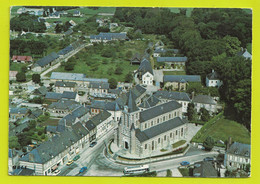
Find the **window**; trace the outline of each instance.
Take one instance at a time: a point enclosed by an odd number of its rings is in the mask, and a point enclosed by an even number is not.
[[[163,121],[165,121],[165,115],[163,118]]]
[[[157,120],[157,125],[159,122],[159,117]]]
[[[166,140],[166,134],[164,137],[164,140]]]
[[[171,118],[171,114],[169,114],[169,120]]]
[[[147,149],[147,144],[145,144],[145,149]]]
[[[153,126],[153,121],[151,121],[151,126]]]
[[[176,135],[178,135],[178,131],[176,129]]]
[[[160,143],[160,138],[158,138],[158,143]]]
[[[176,110],[174,113],[174,117],[176,117]]]
[[[145,130],[147,127],[147,123],[145,123]]]
[[[170,133],[170,138],[172,138],[172,133]]]

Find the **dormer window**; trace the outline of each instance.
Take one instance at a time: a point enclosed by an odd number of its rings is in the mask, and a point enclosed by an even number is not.
[[[249,156],[249,152],[247,151],[246,150],[245,156]]]

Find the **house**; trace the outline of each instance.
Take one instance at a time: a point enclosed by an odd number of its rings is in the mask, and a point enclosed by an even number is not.
[[[60,166],[66,164],[68,160],[72,159],[83,149],[89,145],[89,131],[79,122],[67,129],[63,132],[52,137],[49,140],[42,143],[37,147],[21,158],[20,157],[19,162],[20,166],[27,167],[27,169],[31,169],[35,171],[35,175],[54,175],[53,172]]]
[[[202,162],[196,162],[194,163],[193,176],[196,177],[213,178],[214,178],[218,177],[218,173],[216,169],[213,165],[212,162],[204,161],[200,161]]]
[[[8,173],[12,173],[14,169],[14,167],[18,165],[19,160],[19,156],[16,150],[14,149],[9,149],[8,154]]]
[[[112,116],[108,111],[104,110],[86,122],[86,127],[92,127],[94,125],[96,129],[96,135],[95,139],[92,139],[92,141],[96,139],[98,139],[97,140],[101,138],[114,127]],[[89,124],[91,125],[88,125]]]
[[[53,26],[48,22],[44,22],[45,25],[47,29],[51,28]]]
[[[140,64],[143,58],[143,56],[139,53],[135,53],[130,60],[131,64]]]
[[[81,16],[81,12],[78,10],[76,10],[73,12],[73,16],[76,17],[80,17]]]
[[[143,59],[138,69],[135,74],[135,77],[139,79],[140,80],[140,84],[149,85],[153,85],[153,81],[154,77],[153,71],[150,61],[146,59]]]
[[[56,11],[54,12],[49,14],[48,18],[58,18],[59,20],[60,16],[60,12]]]
[[[76,26],[77,24],[72,20],[69,21],[69,22],[72,27]]]
[[[164,87],[169,87],[173,90],[180,90],[178,91],[186,90],[187,86],[187,83],[192,82],[201,82],[201,77],[198,75],[164,75],[163,77]]]
[[[126,34],[125,32],[117,33],[101,33],[103,32],[99,33],[99,35],[90,35],[90,39],[91,43],[99,42],[103,42],[105,43],[109,41],[120,40],[129,40],[129,39]]]
[[[172,53],[173,56],[174,54],[174,56],[179,53],[179,49],[171,49],[157,48],[159,49],[155,49],[153,55],[153,57],[160,57],[165,54],[168,53]]]
[[[110,30],[114,28],[118,27],[118,23],[111,23],[110,22],[109,27]]]
[[[46,87],[44,86],[42,86],[38,88],[33,90],[33,96],[45,96],[46,95],[48,91]]]
[[[86,76],[85,74],[75,73],[56,72],[52,72],[51,76],[50,78],[51,82],[55,83],[57,81],[72,82],[76,82],[77,84],[78,90],[87,91],[88,87],[91,81],[92,82],[102,82],[107,83],[108,81],[108,79],[102,78],[101,79],[95,78],[86,78]]]
[[[142,111],[138,108],[136,104],[134,95],[130,89],[128,96],[127,101],[122,114],[117,130],[115,137],[115,141],[117,146],[119,150],[123,150],[130,154],[136,155],[143,158],[149,157],[154,152],[162,149],[180,140],[185,140],[187,133],[187,126],[186,121],[182,120],[181,116],[182,114],[182,109],[181,104],[175,101],[172,101],[155,106]]]
[[[9,80],[16,80],[16,76],[18,72],[19,71],[9,71]]]
[[[60,100],[60,99],[65,100],[70,100],[74,101],[79,102],[79,97],[77,93],[75,92],[67,91],[63,91],[63,93],[49,92],[48,91],[45,97],[45,99],[49,101],[56,102]]]
[[[9,114],[9,121],[12,121],[13,122],[19,119],[21,119],[27,116],[28,114],[29,116],[29,109],[23,107],[21,108],[15,107],[17,108],[11,108]]]
[[[248,59],[252,60],[252,55],[246,50],[248,49],[245,49],[241,48],[241,51],[237,53],[237,55],[245,58]]]
[[[24,13],[29,12],[29,14],[38,16],[42,16],[44,11],[42,8],[29,8],[21,7],[23,8],[19,8],[17,11],[17,14],[21,14]]]
[[[35,72],[40,72],[47,68],[48,66],[52,66],[52,65],[59,57],[57,53],[53,52],[52,53],[44,57],[36,62],[33,66],[32,70]]]
[[[23,63],[29,63],[33,61],[32,58],[32,56],[23,56],[13,55],[12,59],[10,59],[14,62]]]
[[[55,89],[56,93],[63,93],[64,91],[77,92],[77,83],[75,82],[70,82],[56,81],[54,87],[55,85]]]
[[[141,110],[147,109],[155,106],[159,104],[160,102],[160,101],[156,96],[152,95],[148,97],[149,98],[144,99],[142,103],[138,106]]]
[[[31,119],[36,119],[40,117],[43,113],[43,111],[39,109],[34,109],[36,110],[32,110],[29,116],[27,117]]]
[[[16,136],[18,134],[22,133],[22,132],[24,129],[29,127],[29,121],[27,121],[17,126],[12,128],[10,126],[9,129],[9,136]]]
[[[174,100],[181,104],[182,106],[182,113],[187,113],[187,109],[188,105],[191,101],[191,100],[188,94],[184,92],[165,91],[156,91],[154,94],[154,96],[161,100],[161,102],[166,103],[164,102],[168,102]]]
[[[199,95],[195,96],[192,100],[192,101],[194,104],[196,111],[199,112],[201,108],[205,108],[210,114],[216,113],[218,109],[217,103],[211,96],[205,95]]]
[[[89,93],[91,96],[98,97],[105,97],[108,93],[109,87],[109,83],[105,82],[107,83],[99,82],[90,82],[89,85]]]
[[[70,113],[71,112],[75,109],[80,106],[79,103],[71,100],[61,100],[63,99],[59,100],[58,102],[54,102],[47,107],[47,112],[49,112],[51,116],[59,117],[63,117]]]
[[[187,61],[188,61],[187,57],[157,57],[157,62],[159,63],[163,63],[167,65],[173,67],[171,68],[184,67]]]
[[[245,169],[248,164],[251,164],[251,145],[247,144],[240,143],[238,142],[234,142],[231,146],[227,148],[227,150],[225,154],[224,164],[227,168],[228,170]]]
[[[154,44],[155,49],[159,49],[164,47],[166,45],[160,40],[158,41],[157,41],[155,45]]]
[[[206,77],[206,86],[209,87],[220,87],[223,83],[220,79],[220,77],[218,73],[213,70],[212,69],[212,73],[208,74]]]

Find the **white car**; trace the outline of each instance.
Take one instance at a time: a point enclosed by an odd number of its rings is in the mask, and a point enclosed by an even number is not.
[[[53,172],[54,177],[55,176],[58,175],[61,171],[57,169]]]

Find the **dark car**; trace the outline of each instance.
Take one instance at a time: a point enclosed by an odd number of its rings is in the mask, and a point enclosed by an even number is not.
[[[202,160],[206,161],[214,161],[214,158],[212,157],[207,157]]]
[[[80,173],[82,173],[87,170],[87,167],[82,167],[79,172]]]
[[[90,145],[90,147],[94,147],[97,143],[98,142],[92,142]]]
[[[183,161],[179,164],[182,166],[186,166],[190,164],[188,161]]]
[[[78,155],[74,157],[73,160],[74,161],[78,160],[80,157],[79,155]]]

